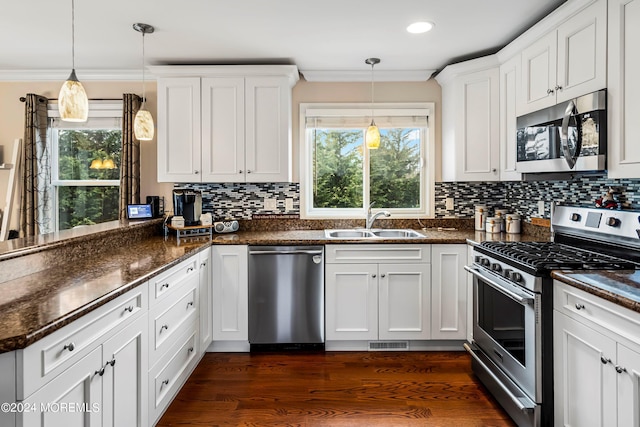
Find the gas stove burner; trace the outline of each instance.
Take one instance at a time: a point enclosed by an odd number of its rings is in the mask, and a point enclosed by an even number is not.
[[[555,270],[621,270],[638,268],[635,263],[601,253],[594,252],[563,244],[552,242],[482,242],[480,247],[484,253],[498,257],[507,262],[515,262],[537,273]]]

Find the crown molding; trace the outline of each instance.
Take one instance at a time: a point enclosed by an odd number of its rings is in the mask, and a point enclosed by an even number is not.
[[[265,77],[288,77],[290,85],[293,86],[299,79],[299,72],[297,66],[293,65],[162,65],[146,67],[157,77],[217,77],[240,76]]]
[[[371,82],[372,78],[371,70],[300,70],[301,73],[307,82]],[[427,81],[436,70],[426,70],[374,70],[374,82],[410,82]]]
[[[434,79],[442,86],[447,84],[457,76],[471,72],[475,72],[498,67],[500,64],[496,55],[495,54],[486,56],[453,64],[446,66]]]
[[[64,81],[69,77],[70,69],[60,70],[31,70],[0,70],[0,81]],[[80,81],[135,81],[142,80],[142,70],[76,70]],[[149,76],[147,72],[144,79],[151,80],[155,80],[155,76]]]

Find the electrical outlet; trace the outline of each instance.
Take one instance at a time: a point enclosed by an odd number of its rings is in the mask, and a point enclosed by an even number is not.
[[[276,210],[277,208],[277,200],[272,198],[265,198],[264,200],[263,198],[264,208],[266,210]]]
[[[450,197],[447,197],[445,200],[445,207],[447,211],[451,211],[454,210],[454,198]]]
[[[543,201],[538,201],[538,215],[543,216],[544,216],[545,212],[545,202]]]
[[[292,211],[294,208],[294,202],[292,198],[289,198],[285,199],[285,210],[288,211]]]

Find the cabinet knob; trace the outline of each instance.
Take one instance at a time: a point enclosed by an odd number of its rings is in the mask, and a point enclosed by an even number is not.
[[[376,274],[372,274],[372,278],[376,278],[378,276]]]
[[[194,351],[194,347],[193,346],[188,348],[188,353],[190,353]]]
[[[548,89],[547,92],[548,95],[550,95],[554,94],[554,89]]]
[[[558,85],[556,87],[555,85],[555,90],[558,91],[563,89],[563,87]]]
[[[386,276],[386,274],[381,274],[381,278],[385,278]]]
[[[133,310],[134,308],[133,306],[129,306],[124,308],[124,312],[129,312],[130,314]]]
[[[168,329],[168,325],[165,324],[161,326],[160,331],[161,332],[166,329],[167,331]]]
[[[249,175],[252,171],[251,170],[247,170],[247,172]]]
[[[237,173],[242,174],[243,172],[243,170],[239,170],[239,172]]]
[[[611,359],[607,358],[606,358],[603,356],[601,356],[601,362],[606,365],[607,364],[611,362]]]
[[[624,372],[627,372],[626,368],[622,367],[618,365],[616,365],[615,368],[616,372],[620,374]]]
[[[206,266],[207,264],[207,262],[205,261],[201,263],[200,266],[202,268]]]
[[[169,287],[169,283],[165,283],[161,285],[160,290],[164,289]]]
[[[193,306],[194,304],[193,300],[192,302],[191,300],[189,303],[188,301],[187,308],[188,308]]]
[[[63,349],[63,350],[67,350],[71,352],[74,351],[75,347],[75,344],[72,342],[70,342],[70,343],[64,346]]]
[[[108,362],[107,362],[112,368],[115,365],[116,361],[115,357],[111,357],[113,358]]]
[[[94,374],[95,375],[103,376],[105,372],[105,367],[103,367],[99,370],[96,370]]]
[[[585,309],[585,308],[584,304],[576,303],[575,306],[576,309],[579,310]]]
[[[196,175],[200,173],[198,172],[200,171],[196,170],[194,172]]]
[[[161,387],[169,384],[169,379],[166,379],[162,381]]]

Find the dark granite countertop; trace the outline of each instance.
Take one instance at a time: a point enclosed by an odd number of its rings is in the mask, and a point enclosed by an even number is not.
[[[147,279],[167,269],[206,247],[208,243],[187,244],[179,246],[160,237],[151,237],[133,245],[115,248],[107,255],[103,254],[74,261],[68,260],[50,268],[0,284],[0,353],[23,348],[68,324],[109,301],[144,283]]]
[[[178,247],[175,237],[170,235],[167,240],[159,236],[141,237],[128,244],[113,244],[110,249],[80,257],[76,248],[77,242],[70,241],[71,249],[53,248],[38,254],[38,247],[28,248],[28,254],[21,257],[13,255],[2,260],[0,271],[5,271],[7,280],[0,284],[0,353],[23,348],[79,318],[208,246],[209,242],[184,240]],[[323,230],[246,231],[230,234],[214,235],[213,244],[269,245],[380,244],[455,244],[476,243],[485,240],[528,241],[546,239],[541,237],[523,235],[489,234],[472,230],[448,230],[428,229],[422,231],[424,238],[410,239],[327,239]],[[41,265],[22,275],[10,275],[12,270],[26,268],[27,263],[33,264],[36,259]],[[104,245],[99,234],[94,237],[98,244]]]
[[[640,270],[629,270],[625,271],[552,271],[553,278],[624,307],[640,313]]]

